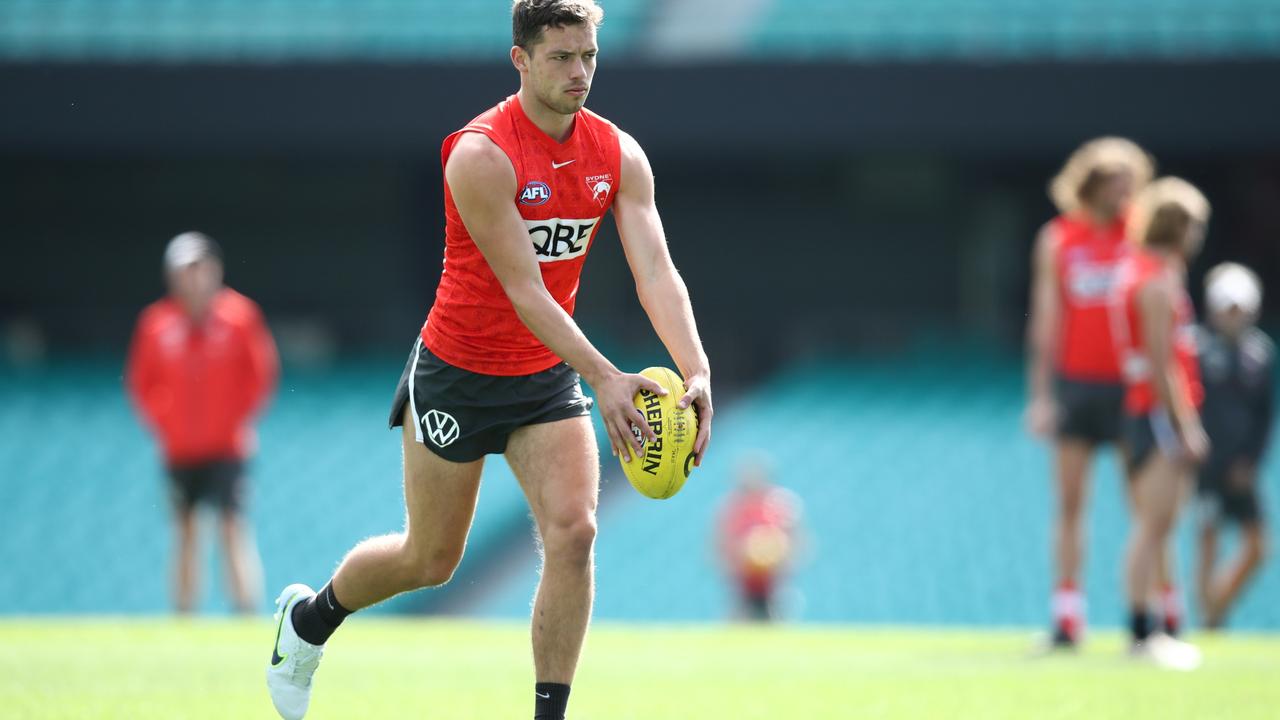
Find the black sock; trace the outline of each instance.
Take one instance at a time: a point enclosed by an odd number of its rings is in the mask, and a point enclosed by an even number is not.
[[[535,685],[536,696],[534,720],[564,720],[570,689],[569,685],[554,683],[544,683],[540,682]]]
[[[319,593],[305,601],[297,603],[294,607],[291,616],[295,631],[305,641],[314,645],[323,645],[347,616],[353,613],[340,604],[333,592],[331,580]]]
[[[1136,607],[1131,609],[1130,624],[1132,639],[1136,642],[1143,642],[1151,635],[1153,622],[1151,613],[1144,607]]]

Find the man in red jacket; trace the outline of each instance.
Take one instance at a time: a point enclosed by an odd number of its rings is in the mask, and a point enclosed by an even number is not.
[[[163,259],[169,295],[149,305],[141,314],[130,348],[126,382],[135,404],[161,445],[171,482],[179,543],[175,589],[177,610],[191,612],[198,576],[196,506],[203,501],[220,510],[220,532],[234,605],[238,612],[250,612],[259,605],[261,596],[261,565],[253,538],[241,518],[244,465],[256,442],[251,423],[274,387],[279,371],[275,345],[257,304],[224,285],[220,249],[210,237],[190,231],[171,239]]]

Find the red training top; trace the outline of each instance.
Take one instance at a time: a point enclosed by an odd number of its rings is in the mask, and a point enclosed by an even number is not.
[[[514,94],[445,139],[441,154],[445,166],[460,135],[470,132],[481,133],[494,142],[509,158],[515,171],[518,191],[512,200],[525,222],[547,291],[567,313],[573,314],[582,266],[603,218],[615,198],[621,176],[621,155],[618,132],[614,124],[583,108],[576,115],[573,130],[564,143],[557,143],[526,116]],[[536,374],[562,361],[527,329],[464,225],[445,182],[446,237],[444,267],[434,304],[422,329],[422,339],[431,352],[449,364],[476,373],[505,376]]]
[[[232,458],[243,459],[253,450],[254,438],[249,422],[273,389],[278,376],[277,349],[256,303],[226,287],[217,293],[205,322],[196,325],[176,300],[167,297],[148,306],[141,314],[132,340],[126,372],[127,388],[148,425],[155,430],[169,464],[189,464]]]
[[[1059,328],[1057,370],[1061,376],[1070,380],[1119,384],[1122,380],[1108,313],[1108,303],[1118,263],[1130,251],[1125,236],[1125,219],[1123,215],[1108,225],[1097,225],[1082,217],[1061,215],[1051,222],[1057,239],[1055,256],[1062,311]]]
[[[1161,257],[1148,251],[1138,249],[1123,261],[1118,270],[1111,312],[1117,346],[1123,365],[1126,388],[1126,412],[1134,416],[1148,414],[1157,408],[1158,402],[1152,380],[1150,362],[1144,346],[1142,320],[1137,301],[1137,293],[1144,285],[1162,274],[1173,272]],[[1174,362],[1177,376],[1173,391],[1182,394],[1194,407],[1200,407],[1205,393],[1200,378],[1194,327],[1195,320],[1193,305],[1184,288],[1176,301],[1173,338]]]

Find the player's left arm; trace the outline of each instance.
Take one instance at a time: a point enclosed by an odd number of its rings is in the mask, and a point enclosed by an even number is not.
[[[693,404],[699,420],[699,429],[694,448],[696,465],[700,465],[710,441],[713,412],[710,378],[710,366],[698,333],[687,288],[672,261],[655,201],[653,172],[647,158],[640,146],[629,134],[619,131],[622,158],[621,185],[612,207],[625,254],[634,278],[639,299],[659,337],[676,363],[685,381],[686,393],[680,401],[681,408]]]
[[[1253,432],[1246,442],[1246,451],[1255,467],[1259,464],[1268,446],[1274,420],[1274,400],[1275,346],[1269,339],[1260,338],[1266,356],[1261,370],[1262,382],[1255,397]]]
[[[245,406],[243,415],[246,419],[259,412],[266,404],[278,382],[280,368],[277,347],[261,311],[255,304],[247,312],[243,329],[246,358]]]

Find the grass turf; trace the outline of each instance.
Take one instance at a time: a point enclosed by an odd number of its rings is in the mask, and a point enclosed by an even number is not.
[[[1280,636],[1197,637],[1206,656],[1205,667],[1190,674],[1165,672],[1126,660],[1119,634],[1097,634],[1081,655],[1028,660],[1029,635],[1018,631],[967,631],[830,627],[636,626],[599,624],[590,635],[570,706],[573,720],[808,718],[1126,718],[1274,718],[1280,707]],[[262,680],[275,627],[266,619],[245,620],[0,619],[0,718],[275,718]],[[448,720],[530,718],[533,680],[525,627],[443,620],[355,619],[333,638],[319,672],[310,718],[439,718]]]

